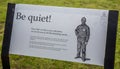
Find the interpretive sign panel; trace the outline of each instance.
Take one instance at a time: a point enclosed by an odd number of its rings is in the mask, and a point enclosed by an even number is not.
[[[116,37],[117,19],[118,13],[117,11],[107,10],[86,9],[80,8],[57,7],[49,6],[30,5],[24,4],[16,4],[14,5],[13,22],[8,22],[12,24],[10,39],[9,47],[10,45],[9,52],[10,54],[14,54],[31,56],[45,58],[49,58],[53,59],[69,61],[82,63],[89,64],[104,66],[104,63],[111,59],[111,56],[114,60],[115,43]],[[111,53],[111,55],[108,54]],[[110,49],[113,48],[112,50]]]

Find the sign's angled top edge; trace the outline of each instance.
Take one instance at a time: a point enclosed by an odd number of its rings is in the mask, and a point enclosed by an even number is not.
[[[75,7],[71,7],[61,6],[57,6],[45,5],[38,5],[34,4],[36,5],[32,4],[16,4],[19,5],[25,5],[32,6],[36,6],[41,7],[39,6],[44,7],[52,7],[57,8],[61,9],[59,8],[71,9],[77,9],[90,10],[99,10],[99,11],[103,9],[99,9],[87,8],[83,8],[77,7],[79,8]],[[104,10],[102,11],[106,11],[108,10]]]
[[[41,7],[39,6],[44,7],[49,7],[60,8],[73,9],[78,9],[89,10],[93,10],[97,11],[95,10],[100,11],[111,11],[111,10],[101,9],[90,8],[86,8],[76,7],[71,7],[61,6],[57,6],[45,5],[33,4],[26,4],[16,3],[18,4],[14,3],[9,3],[7,4],[20,5],[32,6],[36,6]],[[113,10],[114,11],[119,11],[117,10]]]

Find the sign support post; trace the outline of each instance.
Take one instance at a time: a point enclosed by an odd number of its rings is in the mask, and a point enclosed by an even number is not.
[[[10,69],[10,65],[9,56],[9,51],[11,36],[12,28],[13,20],[14,16],[13,18],[14,14],[15,4],[12,4],[8,3],[8,7],[7,11],[6,20],[4,34],[3,42],[2,49],[1,57],[2,61],[3,69]]]

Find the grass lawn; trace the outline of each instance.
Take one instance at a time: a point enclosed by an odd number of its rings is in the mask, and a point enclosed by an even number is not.
[[[0,0],[0,55],[1,53],[1,48],[3,36],[5,20],[6,16],[7,3],[9,2],[10,3],[16,3],[33,4],[41,5],[58,6],[72,7],[83,8],[93,8],[97,9],[116,10],[120,11],[120,0],[98,0],[100,1],[96,0]],[[92,65],[83,64],[70,62],[54,60],[50,59],[38,58],[25,56],[11,55],[10,56],[11,69],[103,69],[103,67]],[[115,63],[115,69],[120,69],[120,13],[119,15],[119,22],[117,36],[116,50]],[[0,69],[2,69],[1,59],[0,62]]]

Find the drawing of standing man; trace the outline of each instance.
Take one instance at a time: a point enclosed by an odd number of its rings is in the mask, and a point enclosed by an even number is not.
[[[75,33],[77,38],[77,57],[76,55],[75,59],[80,58],[81,58],[84,63],[86,60],[91,60],[87,58],[86,57],[86,46],[87,46],[90,34],[90,29],[88,25],[86,23],[86,19],[87,18],[83,17],[82,16],[81,21],[82,24],[76,27],[78,28],[75,29]]]

